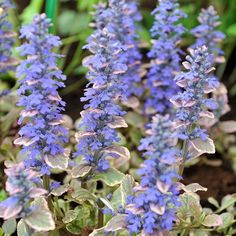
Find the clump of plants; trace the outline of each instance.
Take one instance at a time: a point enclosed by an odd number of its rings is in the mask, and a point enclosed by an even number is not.
[[[60,63],[64,56],[60,54],[61,39],[51,33],[52,22],[45,13],[34,15],[31,23],[21,26],[18,37],[8,20],[9,9],[13,7],[13,3],[7,0],[0,0],[0,72],[2,77],[10,73],[17,78],[17,85],[11,90],[3,90],[0,94],[1,102],[10,106],[11,111],[5,109],[1,115],[1,123],[4,127],[0,141],[0,159],[2,175],[0,189],[0,215],[1,221],[0,235],[37,236],[43,235],[54,236],[65,235],[98,236],[108,235],[177,236],[235,235],[236,195],[231,193],[223,197],[221,202],[211,197],[203,205],[199,192],[204,192],[208,189],[198,183],[185,184],[184,169],[203,160],[210,162],[217,150],[223,146],[227,149],[232,143],[221,137],[232,137],[236,129],[236,121],[221,121],[221,117],[231,110],[228,101],[227,90],[215,72],[217,66],[225,62],[224,54],[220,45],[226,36],[218,29],[220,18],[212,5],[202,10],[199,17],[199,25],[190,31],[184,26],[183,19],[188,19],[177,0],[159,0],[153,12],[154,22],[150,31],[151,39],[151,48],[145,54],[138,31],[142,15],[139,9],[139,3],[134,0],[112,0],[102,2],[94,6],[92,32],[83,48],[88,54],[83,60],[83,65],[86,70],[87,83],[84,89],[84,94],[78,104],[83,103],[83,109],[75,122],[67,115],[67,105],[60,95],[61,89],[65,87],[66,78]],[[195,43],[184,48],[183,41],[190,33],[195,39]],[[17,37],[20,45],[13,57],[14,42]]]

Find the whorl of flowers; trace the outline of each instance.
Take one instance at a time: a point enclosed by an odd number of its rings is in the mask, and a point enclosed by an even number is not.
[[[20,87],[18,93],[20,97],[18,105],[23,107],[18,123],[23,125],[19,132],[20,138],[15,140],[15,144],[23,146],[23,151],[26,155],[25,164],[28,167],[36,167],[44,174],[50,174],[50,167],[55,167],[63,169],[67,167],[68,161],[63,145],[67,140],[67,130],[61,125],[62,121],[62,116],[61,111],[63,111],[65,104],[61,99],[57,90],[65,85],[62,81],[66,78],[56,66],[56,60],[61,56],[52,52],[53,47],[58,47],[61,43],[59,37],[48,34],[48,29],[51,24],[49,19],[47,19],[45,13],[34,17],[32,24],[25,26],[20,30],[21,34],[20,38],[27,40],[19,49],[21,50],[21,55],[26,57],[17,68],[17,77],[22,79],[19,80]]]
[[[6,189],[9,195],[9,196],[5,201],[0,202],[0,217],[6,219],[13,218],[21,218],[25,217],[31,213],[35,209],[29,203],[36,198],[41,196],[45,194],[46,190],[39,188],[38,189],[32,181],[37,177],[37,173],[31,170],[25,170],[24,163],[19,163],[21,164],[14,165],[5,170],[5,172],[8,177],[6,184]]]
[[[196,38],[196,43],[191,47],[193,48],[200,47],[204,45],[208,47],[210,54],[211,52],[214,56],[214,62],[219,63],[221,63],[225,61],[224,56],[223,58],[224,53],[219,47],[219,42],[220,44],[225,37],[225,36],[222,32],[217,30],[217,28],[220,24],[219,17],[213,6],[211,6],[206,9],[202,9],[200,14],[198,18],[200,25],[193,29],[192,32],[193,34]]]
[[[147,132],[149,136],[141,140],[141,144],[139,149],[145,151],[144,156],[147,157],[143,164],[142,168],[138,172],[141,178],[140,186],[136,187],[137,195],[135,196],[129,197],[127,209],[128,216],[127,217],[127,227],[131,234],[142,232],[142,235],[157,235],[163,231],[170,230],[175,219],[175,209],[180,205],[178,199],[178,191],[176,179],[178,179],[178,175],[174,167],[177,161],[178,151],[174,146],[175,135],[174,128],[169,116],[163,116],[157,115],[153,117],[152,123],[148,126],[150,128]]]
[[[141,62],[140,61],[142,57],[139,51],[138,47],[136,30],[135,21],[140,20],[141,16],[138,11],[137,2],[130,0],[123,0],[119,1],[113,0],[109,0],[109,6],[107,10],[110,11],[110,17],[109,21],[107,25],[108,30],[115,35],[117,39],[124,47],[123,53],[121,55],[122,58],[126,64],[127,64],[128,68],[126,72],[122,78],[127,88],[126,93],[127,98],[133,95],[138,96],[142,95],[143,90],[140,86],[141,79],[140,72],[140,66]]]
[[[117,154],[119,147],[114,145],[119,141],[118,134],[115,128],[123,127],[127,127],[127,126],[122,117],[124,114],[117,102],[119,98],[125,94],[126,88],[122,80],[123,75],[127,71],[127,67],[121,58],[121,54],[123,50],[123,46],[120,41],[117,40],[116,36],[106,28],[98,28],[88,39],[88,44],[84,47],[87,49],[93,54],[85,59],[84,65],[89,68],[89,72],[87,74],[87,78],[90,82],[88,83],[85,96],[80,100],[87,103],[84,107],[85,110],[81,112],[82,119],[81,120],[80,127],[82,131],[78,133],[77,139],[78,141],[78,148],[77,155],[83,156],[87,164],[89,164],[94,170],[103,171],[109,168],[108,157],[117,157]]]
[[[180,127],[180,131],[179,138],[186,140],[193,140],[197,138],[201,138],[204,142],[206,140],[207,136],[204,129],[201,128],[198,123],[200,119],[205,117],[214,118],[214,114],[208,110],[213,110],[217,108],[217,103],[212,99],[207,97],[207,94],[211,93],[218,87],[219,83],[211,74],[214,69],[212,61],[212,56],[208,51],[207,47],[203,46],[198,48],[195,50],[190,50],[191,55],[186,57],[186,61],[183,64],[186,70],[175,77],[177,85],[184,89],[171,99],[171,101],[177,108],[176,115],[177,126]]]
[[[158,6],[152,13],[155,17],[154,25],[151,29],[151,35],[153,38],[153,46],[151,50],[148,54],[148,58],[152,59],[151,63],[151,67],[147,76],[146,88],[149,90],[149,95],[146,100],[145,105],[145,109],[147,114],[154,114],[157,112],[163,114],[169,110],[172,106],[169,100],[178,90],[173,81],[175,75],[180,69],[180,55],[182,52],[178,44],[180,43],[182,34],[186,31],[183,25],[178,21],[182,18],[187,16],[183,12],[179,10],[179,5],[177,0],[160,0]]]
[[[11,50],[14,43],[14,41],[15,33],[10,30],[12,30],[12,26],[10,22],[7,19],[9,9],[13,7],[10,1],[8,0],[1,0],[0,3],[0,52],[0,73],[4,73],[8,70],[9,70],[13,69],[16,64],[16,60],[11,57]]]

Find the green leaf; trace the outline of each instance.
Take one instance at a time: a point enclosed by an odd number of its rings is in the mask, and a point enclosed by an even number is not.
[[[95,201],[97,200],[96,196],[86,189],[80,188],[76,189],[71,195],[71,197],[75,199],[80,202],[83,202],[89,200]]]
[[[122,214],[118,214],[114,216],[107,224],[105,228],[105,231],[112,232],[114,232],[125,228],[126,226],[126,215]]]
[[[124,178],[124,174],[117,170],[113,168],[109,168],[107,171],[99,173],[96,173],[93,178],[93,180],[97,181],[101,181],[105,183],[107,185],[113,187],[121,183],[123,178]]]
[[[10,235],[14,233],[16,229],[16,220],[13,218],[11,218],[5,221],[4,222],[2,226],[3,231],[5,234],[9,234]]]
[[[223,198],[221,202],[221,206],[217,211],[217,213],[222,211],[228,208],[229,207],[231,207],[236,201],[236,194],[232,194],[234,195],[228,195]]]
[[[199,154],[198,156],[199,156],[205,153],[212,154],[216,153],[215,152],[215,146],[213,140],[212,140],[209,138],[208,137],[206,141],[202,141],[201,139],[197,139],[190,141],[191,147],[196,150]]]
[[[1,189],[3,190],[0,190],[0,202],[6,199],[7,198],[7,194],[6,194],[5,190]]]
[[[32,228],[36,230],[37,231],[48,231],[53,230],[55,229],[55,225],[51,212],[50,212],[40,208],[36,210],[24,219],[27,224],[28,225]]]
[[[75,211],[77,213],[77,217],[73,221],[66,225],[66,229],[73,234],[77,234],[81,235],[82,230],[86,229],[87,228],[94,228],[95,224],[95,217],[94,208],[90,206],[84,205],[83,206],[79,206],[74,209],[74,213]]]
[[[236,121],[230,120],[232,121],[223,121],[219,123],[219,127],[223,132],[228,133],[232,133],[236,132]]]
[[[36,13],[40,13],[41,9],[42,9],[43,3],[45,1],[41,0],[36,0],[38,1],[31,1],[30,3],[24,10],[20,17],[21,18],[23,22],[22,23],[23,25],[27,24],[31,22],[33,17]]]
[[[231,25],[229,28],[228,26],[227,33],[230,37],[231,36],[236,36],[236,24]]]
[[[73,168],[71,172],[72,179],[73,178],[81,178],[85,177],[91,172],[92,168],[92,167],[86,164],[80,164],[82,165],[78,165]]]
[[[188,193],[192,193],[190,192],[194,193],[200,191],[207,191],[207,188],[204,187],[197,183],[193,183],[191,184],[190,184],[186,186],[183,184],[180,185],[181,189]]]
[[[232,225],[236,222],[236,220],[234,220],[234,215],[230,213],[226,212],[224,213],[223,213],[220,215],[223,221],[223,225],[218,228],[222,229],[227,228]]]
[[[217,200],[212,197],[209,197],[208,200],[208,202],[215,206],[217,208],[221,207],[220,206]]]
[[[26,225],[24,220],[22,219],[18,222],[17,227],[17,235],[20,236],[29,236],[33,235],[30,233],[32,233],[28,226]]]
[[[64,218],[62,220],[65,224],[66,222],[66,224],[71,222],[77,218],[78,212],[74,210],[70,210],[66,212]]]
[[[142,127],[145,122],[144,117],[141,115],[135,112],[127,112],[126,116],[125,114],[125,119],[128,124],[135,127],[140,128]]]
[[[68,158],[64,155],[46,155],[44,159],[47,164],[52,168],[56,168],[62,170],[66,170],[68,166]]]
[[[189,235],[190,236],[208,236],[208,233],[202,230],[198,229],[197,230],[191,231]]]
[[[127,199],[127,197],[133,194],[133,192],[134,178],[132,176],[127,174],[122,180],[121,185],[121,196],[122,206],[125,207]]]
[[[223,224],[223,220],[222,220],[221,216],[220,216],[216,214],[210,214],[212,215],[207,215],[202,223],[202,225],[209,227],[213,227],[220,226]]]

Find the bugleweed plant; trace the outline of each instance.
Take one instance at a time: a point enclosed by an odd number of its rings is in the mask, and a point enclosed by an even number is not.
[[[154,19],[150,32],[150,42],[144,42],[141,23],[142,19],[139,2],[134,0],[114,0],[102,1],[94,7],[92,26],[93,30],[83,48],[83,66],[86,72],[87,83],[84,87],[84,93],[77,102],[83,107],[77,120],[72,120],[60,95],[67,81],[62,69],[72,62],[63,62],[63,56],[59,52],[72,53],[68,48],[68,39],[62,40],[48,32],[54,26],[44,13],[32,16],[32,22],[21,27],[18,42],[22,45],[15,50],[14,37],[18,33],[13,31],[7,17],[13,5],[10,1],[0,0],[0,78],[9,74],[17,77],[17,83],[9,94],[5,92],[1,93],[0,102],[8,108],[11,100],[15,99],[16,103],[5,119],[0,118],[9,134],[4,133],[0,146],[0,164],[6,168],[1,170],[0,199],[0,235],[37,236],[59,236],[70,235],[93,236],[196,236],[235,235],[235,208],[236,198],[235,194],[229,194],[219,199],[211,197],[202,201],[197,191],[207,192],[207,188],[197,183],[191,183],[187,169],[191,165],[219,165],[217,161],[212,161],[209,156],[219,150],[220,145],[229,145],[234,139],[226,134],[236,132],[236,121],[220,121],[221,117],[230,110],[227,90],[215,73],[218,65],[224,62],[224,53],[220,46],[226,35],[217,30],[220,18],[212,6],[201,11],[199,18],[200,25],[188,32],[184,23],[188,16],[177,0],[159,0],[153,13]],[[185,41],[190,32],[195,36],[195,43],[186,46]],[[12,59],[12,50],[16,56],[19,51],[19,59]],[[82,73],[80,64],[75,73]],[[86,1],[78,6],[87,8]],[[76,36],[69,38],[74,43]],[[223,141],[218,137],[226,137]]]
[[[155,19],[154,23],[151,29],[151,33],[153,45],[152,48],[148,54],[148,56],[151,60],[151,67],[147,75],[147,79],[146,86],[149,92],[149,94],[146,99],[145,104],[146,113],[149,114],[156,114],[154,113],[165,114],[171,110],[172,106],[169,100],[178,90],[177,87],[173,81],[175,74],[179,72],[181,68],[181,57],[180,57],[183,53],[179,46],[182,39],[182,36],[185,31],[184,27],[179,21],[187,15],[179,9],[178,1],[174,0],[161,0],[156,9],[151,13],[154,15]]]

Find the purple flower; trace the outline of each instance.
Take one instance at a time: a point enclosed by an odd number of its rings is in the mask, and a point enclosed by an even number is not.
[[[20,97],[17,105],[23,107],[18,123],[23,125],[19,132],[20,138],[15,140],[15,144],[23,145],[23,151],[26,155],[25,164],[28,167],[35,167],[43,173],[49,175],[50,173],[51,162],[52,158],[61,158],[67,160],[66,154],[63,145],[68,141],[68,131],[61,125],[62,121],[62,116],[61,112],[64,111],[65,104],[61,99],[57,91],[59,87],[64,87],[63,81],[65,77],[56,65],[56,60],[61,56],[52,52],[53,47],[58,47],[61,43],[59,37],[48,34],[48,29],[51,24],[49,19],[47,19],[45,14],[34,16],[32,24],[25,26],[21,29],[21,38],[27,41],[20,47],[21,55],[26,57],[17,68],[17,77],[21,79],[19,81],[20,87],[17,92]]]
[[[148,127],[150,128],[147,132],[149,136],[141,140],[140,150],[144,150],[144,156],[147,157],[138,173],[140,174],[141,180],[140,186],[136,187],[137,194],[128,198],[128,203],[126,211],[127,213],[127,227],[131,234],[142,232],[146,235],[156,235],[165,230],[170,230],[175,219],[175,210],[180,204],[178,200],[178,190],[176,181],[179,177],[174,167],[176,164],[179,151],[174,146],[175,135],[173,123],[170,120],[170,116],[165,116],[155,115],[152,122]]]
[[[222,32],[217,30],[217,28],[220,24],[219,17],[213,6],[211,6],[206,9],[202,9],[200,14],[198,18],[200,25],[195,28],[192,30],[192,34],[196,37],[196,42],[192,47],[194,50],[198,47],[204,46],[208,47],[210,53],[214,55],[213,59],[215,63],[221,63],[225,61],[224,58],[224,52],[218,47],[221,42],[225,37],[225,36]]]
[[[11,57],[11,53],[12,47],[14,43],[14,38],[16,34],[15,33],[11,31],[12,27],[11,23],[7,20],[8,12],[13,6],[9,0],[4,0],[0,2],[0,46],[1,44],[0,51],[0,73],[4,73],[8,70],[13,70],[15,66],[17,63],[17,61]]]
[[[25,170],[24,163],[19,163],[21,164],[13,165],[4,171],[8,177],[6,184],[6,189],[10,196],[5,200],[0,203],[0,217],[5,219],[5,220],[13,217],[16,218],[21,218],[26,216],[30,214],[33,210],[29,205],[32,200],[43,195],[47,193],[45,189],[37,188],[33,183],[33,179],[39,174],[30,170]]]
[[[220,85],[211,74],[214,69],[212,66],[212,56],[209,52],[207,48],[204,46],[191,51],[191,55],[186,57],[186,60],[183,64],[186,70],[175,77],[176,84],[184,90],[171,98],[171,102],[175,105],[177,109],[176,114],[176,124],[179,129],[179,138],[185,140],[193,140],[199,138],[205,141],[207,137],[206,131],[200,127],[199,123],[201,119],[206,117],[210,117],[214,118],[214,114],[210,111],[217,108],[217,104],[214,99],[208,98],[207,94],[212,92]],[[189,127],[193,127],[194,125],[194,129]]]
[[[163,114],[169,111],[173,107],[169,101],[169,100],[178,90],[176,85],[174,84],[173,79],[176,73],[180,71],[180,56],[183,52],[181,50],[178,45],[181,40],[182,35],[185,31],[185,29],[179,21],[181,18],[186,17],[186,14],[179,10],[179,5],[177,0],[161,0],[157,7],[152,13],[155,17],[154,25],[151,29],[151,34],[153,38],[153,46],[151,50],[148,54],[148,56],[151,60],[151,67],[148,74],[147,78],[146,87],[149,91],[149,95],[146,99],[145,106],[145,110],[147,114],[154,114],[158,112]]]
[[[113,34],[117,41],[119,41],[121,45],[123,45],[122,51],[120,54],[120,59],[128,66],[126,71],[127,72],[123,74],[122,79],[127,89],[125,91],[125,98],[128,98],[134,95],[137,96],[141,96],[143,91],[140,85],[141,80],[140,71],[140,62],[142,57],[139,51],[137,41],[138,37],[136,31],[135,21],[141,21],[141,15],[138,10],[137,2],[133,0],[120,0],[122,1],[109,0],[108,8],[103,4],[98,5],[95,14],[96,20],[95,24],[96,28],[102,28],[106,27],[111,34]]]
[[[96,31],[87,39],[88,43],[84,48],[88,49],[93,54],[84,60],[84,65],[89,68],[89,72],[87,74],[87,79],[90,81],[87,86],[84,96],[81,101],[86,102],[84,109],[81,113],[82,118],[80,124],[81,131],[77,134],[78,150],[75,155],[80,155],[84,157],[85,162],[91,166],[96,170],[101,172],[109,168],[107,157],[114,157],[118,156],[114,152],[115,145],[119,140],[118,134],[115,128],[126,127],[126,125],[122,117],[124,113],[118,104],[118,100],[126,94],[126,87],[121,79],[127,70],[127,66],[121,57],[124,47],[121,42],[117,40],[116,36],[107,28],[97,27]],[[96,22],[96,25],[103,25]]]

